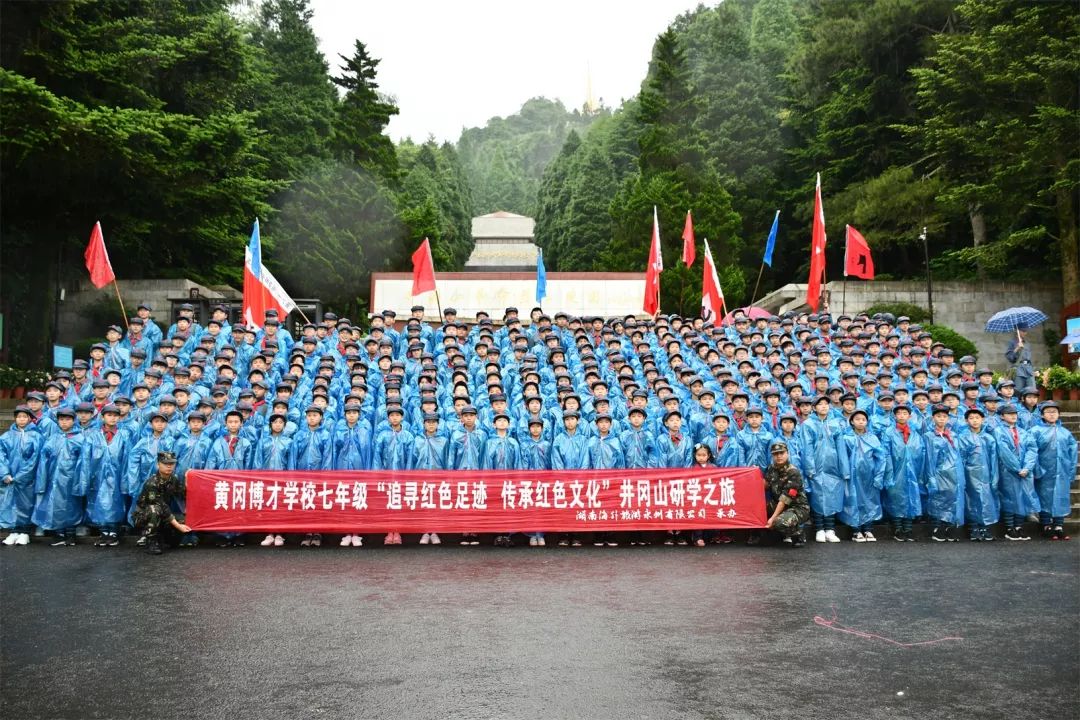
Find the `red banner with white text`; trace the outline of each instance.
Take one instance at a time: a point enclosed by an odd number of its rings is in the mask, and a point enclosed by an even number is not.
[[[692,468],[688,469],[540,471],[209,471],[189,470],[186,475],[187,525],[201,531],[362,532],[424,533],[429,532],[501,533],[527,531],[565,532],[753,528],[763,528],[767,519],[762,472],[757,468]]]

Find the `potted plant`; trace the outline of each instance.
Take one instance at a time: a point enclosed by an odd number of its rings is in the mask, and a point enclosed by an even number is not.
[[[1058,401],[1064,399],[1066,392],[1071,388],[1073,381],[1073,373],[1059,365],[1055,365],[1046,369],[1043,379],[1043,383],[1049,392],[1053,400]]]
[[[1071,373],[1072,374],[1071,383],[1068,389],[1068,399],[1071,401],[1080,401],[1080,371],[1075,371]]]

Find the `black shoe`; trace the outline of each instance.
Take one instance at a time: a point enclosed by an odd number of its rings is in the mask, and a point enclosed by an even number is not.
[[[752,531],[747,539],[745,544],[748,546],[756,546],[761,544],[761,534],[757,531]]]
[[[1023,541],[1031,541],[1031,535],[1027,534],[1023,527],[1017,527],[1016,530],[1019,536],[1019,539]]]
[[[961,539],[957,536],[960,529],[956,527],[952,526],[946,526],[945,530],[946,532],[946,536],[949,542],[959,542]]]
[[[972,542],[982,542],[981,528],[972,528],[969,534],[969,540]]]
[[[793,548],[800,548],[805,546],[806,542],[805,536],[801,531],[792,537],[792,542],[791,544]]]
[[[115,547],[120,545],[120,541],[118,535],[115,533],[110,533],[104,537],[105,542],[104,545],[108,547]]]
[[[905,532],[900,529],[895,529],[893,537],[894,541],[899,542],[905,542],[906,540]]]
[[[145,553],[152,555],[161,555],[163,552],[160,542],[157,537],[148,537],[145,546]]]
[[[938,542],[948,542],[949,538],[946,529],[939,526],[935,527],[931,536],[932,540]]]
[[[1007,529],[1005,535],[1005,539],[1011,541],[1018,541],[1023,539],[1021,536],[1019,531],[1020,529],[1016,527],[1012,527]]]
[[[497,547],[512,547],[512,543],[509,536],[501,535],[494,538],[494,545]]]

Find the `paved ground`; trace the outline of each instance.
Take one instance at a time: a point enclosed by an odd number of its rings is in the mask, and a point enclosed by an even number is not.
[[[94,548],[0,547],[0,718],[618,718],[1076,718],[1080,711],[1080,543],[1033,543],[813,545],[803,550],[741,547],[616,549],[401,548],[350,550],[196,549],[147,558],[128,546],[115,551]],[[835,611],[841,624],[858,635],[825,626]]]

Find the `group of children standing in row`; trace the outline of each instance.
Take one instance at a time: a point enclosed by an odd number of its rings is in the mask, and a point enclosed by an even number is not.
[[[854,542],[875,542],[873,524],[887,517],[897,541],[913,541],[912,522],[924,517],[933,523],[933,540],[954,541],[965,524],[971,541],[993,540],[990,528],[1001,520],[1008,540],[1025,540],[1024,519],[1038,513],[1044,536],[1062,540],[1077,459],[1077,440],[1060,424],[1058,407],[1025,392],[1017,406],[1011,382],[993,385],[971,357],[959,359],[905,318],[791,315],[755,321],[738,315],[730,327],[663,315],[655,320],[548,317],[535,307],[528,327],[507,307],[502,328],[483,317],[469,327],[449,308],[439,328],[424,324],[421,306],[399,332],[391,312],[374,316],[366,338],[350,321],[327,314],[322,324],[304,326],[297,341],[269,314],[262,328],[227,324],[228,308],[218,308],[203,329],[185,308],[167,332],[160,331],[144,304],[126,336],[115,326],[70,373],[63,371],[15,412],[15,425],[0,438],[0,528],[11,530],[2,544],[26,544],[34,526],[56,534],[55,545],[73,545],[79,525],[98,528],[97,547],[116,547],[160,451],[174,453],[180,483],[189,470],[559,470],[711,466],[768,468],[772,441],[784,440],[809,496],[815,541],[838,542],[837,523],[849,526]],[[668,533],[665,543],[705,545],[706,534]],[[244,544],[241,533],[216,535],[219,546]],[[341,546],[362,547],[362,535],[352,533],[340,539]],[[272,532],[260,544],[281,547],[286,537]],[[313,533],[301,538],[301,546],[321,546],[322,536]],[[615,545],[619,537],[599,533],[594,544]],[[529,545],[545,546],[544,533],[528,533]],[[421,536],[421,545],[442,542],[434,531]],[[579,536],[562,535],[559,545],[581,545]],[[400,533],[388,533],[384,544],[401,544]],[[186,533],[179,544],[196,545],[196,533]],[[630,544],[647,543],[646,535],[633,534]],[[475,535],[463,535],[461,544],[479,544]],[[495,544],[511,545],[512,535],[502,534]],[[731,542],[723,532],[710,535],[715,542]]]

